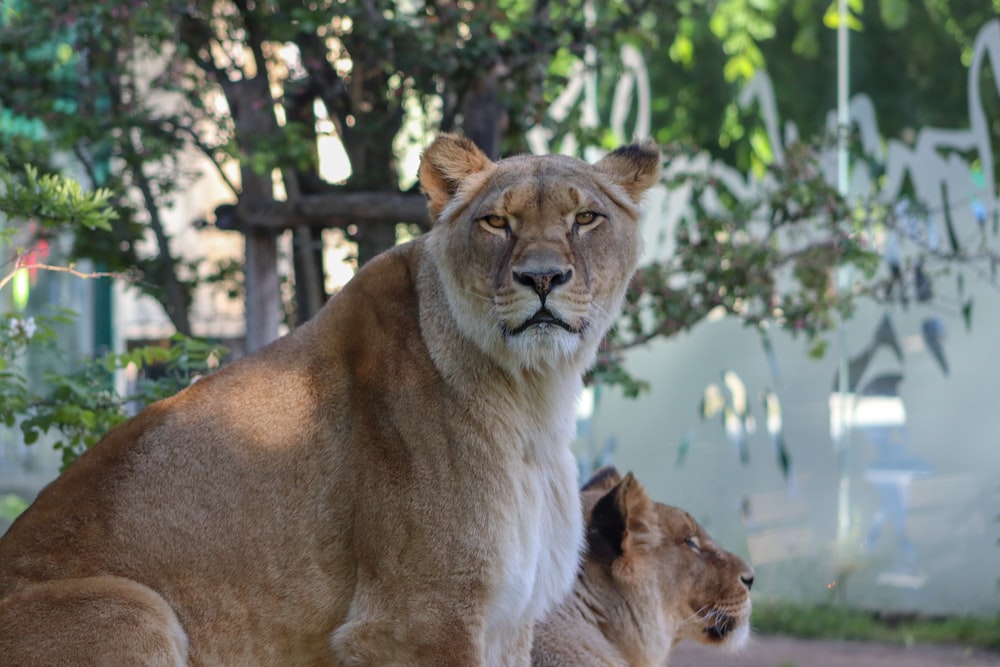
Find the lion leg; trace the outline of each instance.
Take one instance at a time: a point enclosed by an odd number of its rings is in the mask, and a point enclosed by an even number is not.
[[[0,654],[3,664],[15,667],[38,665],[77,667],[119,665],[142,665],[152,667],[178,667],[188,664],[188,639],[174,611],[160,595],[142,584],[118,577],[98,576],[81,579],[54,580],[30,585],[0,600]]]
[[[371,667],[378,666],[407,667],[483,667],[482,649],[472,638],[466,629],[457,624],[439,623],[417,623],[386,620],[363,619],[346,623],[334,632],[331,643],[335,654],[343,667]]]
[[[531,659],[531,652],[534,635],[533,624],[527,623],[516,628],[512,628],[502,642],[487,642],[485,664],[498,667],[530,667]]]

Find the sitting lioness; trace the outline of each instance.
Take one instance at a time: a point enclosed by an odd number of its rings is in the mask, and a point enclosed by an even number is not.
[[[564,156],[519,156],[493,163],[468,140],[443,134],[425,151],[418,176],[434,222],[432,232],[374,258],[317,316],[267,348],[219,371],[116,428],[46,489],[0,540],[0,662],[5,666],[100,665],[379,665],[432,666],[529,665],[534,621],[571,588],[584,536],[575,464],[569,448],[582,376],[617,313],[640,254],[639,200],[658,177],[661,158],[653,143],[623,147],[593,165]]]
[[[673,646],[684,638],[738,649],[748,640],[751,605],[749,593],[754,577],[752,567],[740,557],[719,548],[691,516],[679,508],[652,502],[630,473],[623,478],[612,468],[600,470],[583,488],[583,504],[586,517],[587,550],[571,594],[537,625],[532,655],[533,667],[666,667]]]

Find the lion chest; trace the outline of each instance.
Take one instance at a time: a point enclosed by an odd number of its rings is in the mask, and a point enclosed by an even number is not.
[[[512,509],[500,547],[501,576],[487,615],[486,640],[487,657],[494,656],[497,660],[487,659],[487,664],[503,664],[504,647],[524,634],[526,625],[540,618],[570,590],[578,565],[583,533],[575,462],[569,448],[561,444],[535,463],[521,480],[514,482],[517,507]]]

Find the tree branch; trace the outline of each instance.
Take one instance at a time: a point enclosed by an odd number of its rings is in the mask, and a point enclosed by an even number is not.
[[[246,0],[234,0],[234,4],[239,11],[246,33],[248,44],[256,62],[256,76],[268,79],[266,60],[263,50],[264,35],[262,33],[262,24]]]
[[[145,175],[139,153],[132,136],[128,136],[126,140],[128,154],[124,158],[141,194],[148,214],[150,226],[154,233],[159,251],[157,263],[161,273],[160,279],[165,290],[166,298],[163,308],[179,333],[190,336],[191,330],[184,290],[176,273],[176,262],[173,257],[169,245],[169,240],[160,217],[158,205],[149,178]]]
[[[128,275],[111,272],[84,272],[77,270],[71,266],[60,266],[34,262],[28,263],[22,263],[19,256],[15,261],[15,269],[0,279],[0,291],[14,278],[18,271],[26,269],[30,270],[34,269],[55,272],[68,273],[76,277],[86,279],[93,279],[105,277],[127,280],[129,280]]]
[[[232,180],[228,177],[223,168],[221,163],[216,159],[212,148],[203,142],[196,132],[192,127],[175,123],[168,121],[163,121],[164,125],[170,127],[179,132],[186,134],[194,147],[203,153],[211,162],[221,180],[235,196],[239,196],[240,190]]]

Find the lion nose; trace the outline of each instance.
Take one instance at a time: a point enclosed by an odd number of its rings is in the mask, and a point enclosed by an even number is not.
[[[741,575],[740,580],[747,588],[749,590],[751,589],[754,581],[754,576],[752,572],[750,573]]]
[[[572,278],[572,268],[563,271],[558,269],[537,271],[514,271],[513,274],[515,280],[519,283],[532,288],[538,295],[543,300],[554,288],[567,282]]]

